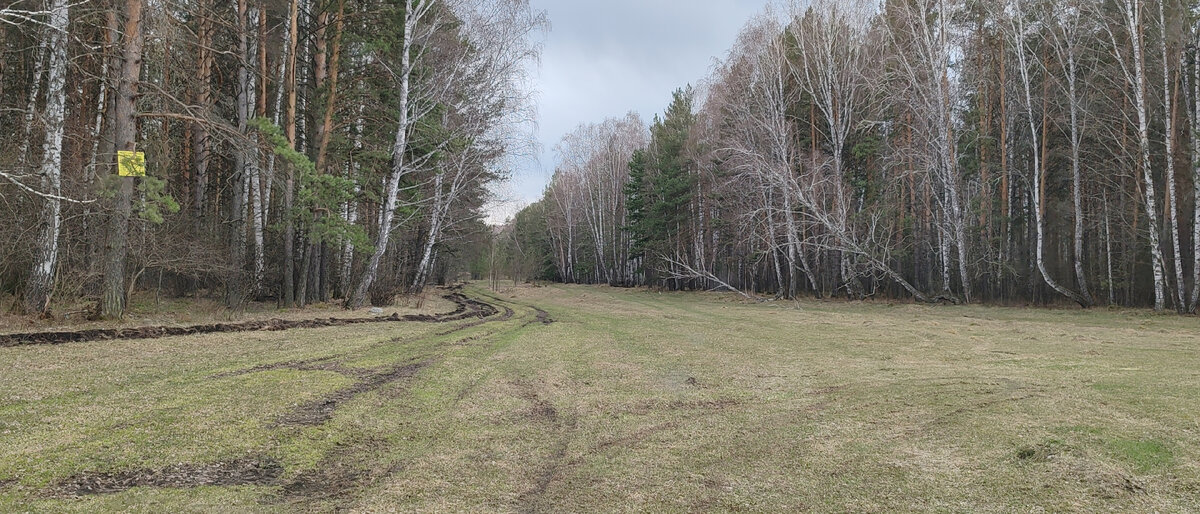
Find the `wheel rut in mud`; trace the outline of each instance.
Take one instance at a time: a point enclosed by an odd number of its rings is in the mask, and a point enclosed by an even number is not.
[[[57,483],[47,491],[50,496],[60,497],[83,496],[119,493],[136,487],[189,488],[207,486],[272,485],[282,477],[284,468],[278,461],[270,458],[249,458],[205,464],[179,464],[157,469],[143,469],[110,473],[106,472],[86,472],[75,475]]]
[[[346,388],[337,391],[323,398],[301,405],[291,412],[280,419],[277,424],[281,426],[314,426],[323,424],[333,417],[336,410],[343,404],[363,394],[377,390],[389,384],[413,377],[420,371],[435,361],[431,359],[422,361],[388,368],[378,373],[374,373]]]
[[[42,491],[47,497],[66,498],[120,493],[137,487],[184,488],[212,486],[266,486],[278,489],[263,498],[264,504],[298,504],[316,500],[340,502],[402,470],[402,463],[377,461],[376,456],[392,445],[384,439],[351,440],[330,452],[315,467],[289,476],[279,458],[263,455],[211,463],[181,463],[163,467],[109,472],[85,471],[53,483]],[[358,368],[347,363],[347,354],[266,364],[210,375],[208,379],[220,379],[276,370],[319,371],[339,374],[354,381],[350,385],[296,407],[275,419],[272,426],[282,429],[322,426],[332,419],[340,407],[361,396],[412,379],[424,369],[441,361],[444,356],[441,349],[463,344],[448,341],[439,345],[431,352],[399,364],[373,368]],[[452,328],[433,333],[433,337],[441,337],[482,325],[513,320],[518,314],[502,300],[491,303],[468,297],[456,287],[443,296],[458,306],[454,311],[435,316],[399,317],[400,321],[457,322]],[[533,323],[550,323],[548,315],[538,307],[520,305],[533,310],[534,318],[514,328],[523,328]],[[548,402],[536,402],[536,415],[553,421],[558,415]],[[394,337],[377,345],[401,344],[409,340]],[[99,340],[117,338],[110,332]],[[18,344],[56,344],[48,341]],[[546,485],[552,480],[553,474],[547,474]],[[476,335],[467,342],[487,336]],[[20,480],[13,478],[9,482],[16,485]],[[394,316],[381,321],[395,321]]]
[[[188,326],[157,326],[111,329],[91,329],[74,331],[40,332],[0,335],[0,348],[9,347],[121,340],[155,339],[167,337],[205,334],[264,331],[280,331],[293,329],[333,327],[377,323],[417,322],[428,323],[444,323],[474,318],[487,318],[500,312],[495,306],[471,298],[462,293],[459,286],[451,289],[442,297],[456,305],[456,310],[436,315],[422,314],[401,315],[397,313],[384,317],[337,318],[320,318],[304,320],[290,320],[276,319],[231,323],[204,324]]]

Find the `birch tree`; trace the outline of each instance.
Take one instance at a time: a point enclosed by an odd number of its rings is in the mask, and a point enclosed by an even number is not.
[[[404,0],[403,21],[403,32],[400,44],[401,60],[396,75],[398,102],[398,118],[396,134],[391,153],[392,157],[391,170],[384,182],[384,197],[375,244],[375,250],[369,259],[353,295],[346,305],[351,308],[361,307],[365,302],[367,293],[376,279],[381,260],[389,245],[397,209],[400,203],[401,180],[413,170],[406,163],[409,135],[414,120],[419,118],[410,116],[414,68],[414,52],[419,51],[419,46],[435,29],[427,18],[436,18],[435,7],[439,3],[435,0]]]
[[[61,221],[62,201],[57,198],[62,193],[62,157],[66,95],[65,86],[68,65],[67,52],[67,40],[69,21],[69,9],[66,0],[52,0],[45,46],[49,54],[47,79],[46,106],[43,118],[46,127],[40,171],[40,190],[50,195],[41,199],[44,203],[39,216],[39,228],[38,249],[24,296],[24,305],[27,312],[42,313],[49,309],[49,302],[55,286],[55,274],[57,270]]]
[[[1145,60],[1145,41],[1143,31],[1144,0],[1116,0],[1117,19],[1110,22],[1119,27],[1102,26],[1109,37],[1113,54],[1127,86],[1132,93],[1136,122],[1137,138],[1139,153],[1138,168],[1143,181],[1144,203],[1148,224],[1149,243],[1152,259],[1154,294],[1154,309],[1161,312],[1165,309],[1166,293],[1164,263],[1161,247],[1156,193],[1151,163],[1149,99],[1147,93],[1147,68]],[[1123,33],[1125,38],[1117,36]]]
[[[1082,127],[1084,112],[1082,88],[1087,86],[1086,82],[1081,84],[1081,55],[1086,49],[1086,36],[1095,30],[1088,12],[1088,0],[1073,0],[1056,4],[1049,18],[1055,21],[1048,32],[1050,41],[1055,50],[1060,72],[1065,82],[1069,115],[1069,136],[1072,173],[1073,239],[1073,265],[1079,298],[1089,305],[1094,304],[1084,267],[1084,227],[1082,163],[1083,131]],[[1022,46],[1019,51],[1025,53]]]
[[[957,248],[957,268],[964,299],[970,301],[969,249],[966,234],[967,215],[956,154],[956,129],[959,98],[956,81],[952,81],[952,4],[947,0],[921,0],[916,2],[889,5],[888,15],[893,21],[885,25],[885,33],[891,48],[889,53],[892,65],[889,72],[892,83],[902,88],[898,101],[911,104],[914,114],[911,118],[913,132],[925,138],[921,145],[929,150],[914,156],[930,173],[939,190],[933,198],[940,212],[938,227],[940,252],[942,256],[943,292],[951,296],[951,248]]]
[[[1042,185],[1044,181],[1041,175],[1043,171],[1042,161],[1045,157],[1039,149],[1037,144],[1033,144],[1031,165],[1033,178],[1031,181],[1033,197],[1032,201],[1035,214],[1036,248],[1036,264],[1041,277],[1051,288],[1086,308],[1090,306],[1091,301],[1081,294],[1067,289],[1052,278],[1046,268],[1044,252],[1044,207]],[[1038,141],[1038,130],[1033,102],[1031,65],[1027,58],[1028,52],[1027,41],[1029,29],[1022,0],[1015,0],[1011,5],[1010,19],[1012,24],[1011,31],[1018,61],[1022,91],[1024,96],[1028,124],[1032,141]]]
[[[867,60],[870,56],[865,45],[864,7],[854,2],[843,3],[821,2],[813,5],[795,26],[793,36],[797,43],[797,60],[789,68],[802,92],[809,97],[825,122],[825,132],[829,150],[826,172],[833,190],[833,215],[843,220],[838,224],[848,226],[851,212],[852,193],[845,183],[846,170],[844,165],[847,141],[858,120],[856,116],[868,91],[863,71],[868,67]],[[853,294],[861,287],[849,258],[853,254],[843,254],[840,262],[847,290]]]
[[[1184,273],[1180,235],[1179,205],[1176,181],[1175,150],[1175,133],[1174,129],[1175,115],[1174,94],[1171,81],[1173,65],[1176,61],[1170,57],[1170,36],[1171,30],[1167,23],[1166,12],[1167,0],[1158,0],[1158,17],[1161,36],[1160,46],[1163,86],[1163,114],[1165,157],[1165,178],[1168,204],[1164,207],[1168,210],[1175,281],[1175,303],[1178,313],[1185,313],[1188,309],[1185,288]]]

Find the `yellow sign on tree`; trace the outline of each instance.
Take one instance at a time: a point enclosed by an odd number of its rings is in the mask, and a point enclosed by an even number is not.
[[[119,176],[126,177],[144,177],[146,173],[145,155],[144,152],[128,151],[117,151],[118,163],[118,170]]]

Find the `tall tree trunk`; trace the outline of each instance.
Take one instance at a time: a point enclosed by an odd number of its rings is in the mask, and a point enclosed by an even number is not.
[[[1083,207],[1081,157],[1082,138],[1079,119],[1079,100],[1077,88],[1078,75],[1074,43],[1067,50],[1067,75],[1069,111],[1070,117],[1070,135],[1072,170],[1072,190],[1074,214],[1073,255],[1073,262],[1079,296],[1090,305],[1095,303],[1089,290],[1087,278],[1083,264],[1084,244],[1084,218]]]
[[[85,171],[85,180],[90,186],[94,181],[101,148],[101,142],[104,138],[103,129],[104,115],[107,108],[107,96],[110,85],[109,70],[111,61],[108,54],[116,40],[118,30],[119,30],[115,11],[110,10],[106,14],[105,42],[101,58],[101,68],[97,90],[96,114],[92,134],[92,145],[88,165]]]
[[[1011,252],[1011,240],[1012,208],[1010,197],[1010,187],[1008,157],[1008,124],[1006,56],[1002,44],[999,57],[1000,79],[999,87],[1000,105],[1000,146],[999,150],[1001,163],[1001,183],[1000,187],[1001,199],[1000,212],[1004,220],[1001,229],[1003,240],[1000,259],[1002,269]],[[1003,271],[996,278],[1002,281]]]
[[[1144,55],[1144,42],[1141,19],[1142,0],[1124,0],[1126,11],[1126,20],[1132,46],[1132,52],[1134,81],[1133,85],[1138,123],[1138,140],[1141,160],[1140,161],[1144,190],[1144,201],[1149,227],[1149,240],[1152,257],[1155,302],[1155,310],[1160,312],[1165,309],[1165,282],[1164,261],[1161,250],[1160,232],[1156,203],[1156,196],[1151,164],[1149,128],[1149,115],[1147,93],[1146,67]]]
[[[1168,219],[1171,233],[1175,281],[1175,301],[1177,312],[1182,313],[1188,309],[1185,299],[1185,287],[1183,261],[1181,256],[1179,210],[1176,180],[1175,155],[1175,138],[1174,127],[1175,121],[1174,96],[1171,85],[1171,71],[1169,53],[1168,27],[1166,23],[1165,8],[1166,0],[1160,0],[1158,4],[1159,22],[1164,35],[1161,44],[1162,67],[1163,67],[1164,122],[1166,161],[1166,178]]]
[[[424,288],[433,264],[433,256],[441,231],[446,208],[446,199],[443,190],[443,185],[445,172],[440,172],[435,175],[434,193],[434,204],[430,214],[430,224],[422,254],[422,258],[409,288],[409,294],[419,294]]]
[[[125,0],[124,48],[120,79],[114,104],[114,139],[118,150],[134,151],[136,147],[136,98],[141,69],[144,40],[142,25],[143,0]],[[104,290],[100,308],[100,316],[106,319],[118,319],[124,317],[126,306],[126,276],[125,272],[129,223],[134,178],[121,176],[108,229],[107,254],[105,264]]]
[[[1090,302],[1078,294],[1057,283],[1050,275],[1046,268],[1044,254],[1044,232],[1046,171],[1045,158],[1049,126],[1048,108],[1049,94],[1049,77],[1045,76],[1043,80],[1041,147],[1034,146],[1032,166],[1033,171],[1032,190],[1032,200],[1035,217],[1035,239],[1036,267],[1043,280],[1055,291],[1086,308],[1090,306]],[[1024,93],[1031,140],[1036,141],[1040,138],[1034,111],[1032,95],[1032,79],[1030,74],[1025,37],[1025,21],[1018,1],[1017,6],[1015,34],[1020,74]]]
[[[274,125],[279,126],[283,123],[284,101],[290,88],[291,78],[290,71],[292,50],[291,43],[294,30],[290,16],[295,0],[289,1],[289,17],[289,22],[284,24],[285,32],[280,56],[278,60],[276,93],[272,113],[272,120]],[[270,152],[267,158],[266,169],[263,178],[262,201],[263,219],[269,221],[277,158],[274,152]]]
[[[1193,286],[1187,312],[1195,313],[1200,302],[1200,52],[1194,52],[1192,89],[1193,95],[1193,104],[1191,130],[1193,150],[1192,155],[1193,162],[1192,169],[1194,211],[1193,218]],[[1193,28],[1195,33],[1194,40],[1198,47],[1200,47],[1200,25]]]
[[[1113,256],[1111,227],[1110,223],[1109,206],[1107,196],[1107,192],[1105,192],[1102,198],[1104,205],[1104,225],[1105,243],[1108,292],[1109,306],[1116,305],[1114,286],[1115,285],[1112,260]]]
[[[260,295],[265,269],[265,237],[266,211],[269,200],[264,198],[264,189],[270,190],[269,181],[264,184],[260,157],[256,148],[254,152],[254,161],[251,171],[250,181],[252,230],[254,235],[254,262],[250,293],[255,296]],[[267,14],[261,3],[255,11],[258,19],[258,45],[257,49],[258,67],[257,77],[258,83],[256,113],[256,118],[265,118],[267,114],[267,94],[268,72],[266,39],[267,35]],[[251,143],[258,144],[260,138],[254,137]]]
[[[333,130],[333,115],[336,110],[342,35],[344,24],[344,18],[345,0],[337,0],[337,11],[335,15],[333,32],[329,46],[331,47],[327,65],[323,65],[328,76],[325,98],[324,112],[322,122],[318,127],[316,168],[319,173],[323,173],[325,169],[329,144]],[[317,61],[324,61],[323,55]],[[320,54],[324,54],[324,47]]]
[[[346,169],[349,179],[353,181],[353,194],[351,199],[347,201],[343,207],[343,215],[348,225],[352,226],[357,223],[359,215],[358,197],[361,193],[359,178],[360,165],[359,161],[361,151],[363,147],[362,136],[365,126],[364,114],[365,110],[365,103],[359,102],[358,111],[353,130],[353,151],[347,164]],[[352,275],[355,252],[354,243],[347,237],[342,244],[340,284],[340,297],[344,300],[349,300],[353,284]]]
[[[286,174],[282,215],[284,219],[284,244],[283,303],[284,307],[291,307],[295,300],[295,230],[293,213],[295,174],[294,166],[284,163],[287,169]],[[292,0],[289,17],[289,39],[287,49],[287,66],[285,84],[287,91],[287,111],[285,131],[288,143],[294,151],[297,147],[296,123],[297,85],[297,72],[296,67],[298,46],[299,0]]]
[[[409,172],[405,158],[407,150],[410,125],[410,99],[411,79],[413,68],[412,55],[418,24],[436,2],[429,0],[420,3],[416,0],[405,0],[406,7],[404,13],[404,33],[401,45],[401,66],[398,77],[397,106],[399,113],[398,125],[392,149],[391,171],[384,182],[384,205],[380,217],[375,250],[368,262],[355,293],[346,306],[353,308],[361,307],[365,302],[367,293],[376,279],[380,262],[389,245],[395,213],[399,205],[400,182]]]
[[[198,90],[194,101],[202,112],[207,114],[211,108],[211,85],[213,61],[213,32],[211,16],[211,0],[199,0],[197,7],[199,18],[197,31],[198,43],[198,71],[197,78]],[[192,128],[193,177],[195,181],[193,203],[197,219],[205,217],[207,207],[208,169],[210,157],[209,133],[205,122],[197,120]]]
[[[67,0],[54,0],[51,8],[46,45],[49,49],[48,83],[46,94],[46,105],[43,118],[46,126],[40,174],[42,191],[56,197],[46,197],[39,218],[39,235],[36,256],[24,296],[25,310],[31,313],[43,313],[47,311],[55,283],[55,277],[58,261],[59,236],[61,228],[61,201],[57,196],[61,194],[62,155],[65,109],[65,83],[67,67],[67,30],[69,23],[69,13]]]
[[[248,0],[237,0],[238,53],[237,90],[236,106],[238,130],[242,137],[235,145],[235,189],[232,200],[229,225],[230,259],[231,274],[228,279],[226,305],[233,309],[243,302],[246,293],[243,283],[247,242],[245,221],[247,202],[250,192],[250,179],[255,173],[254,169],[257,165],[257,156],[254,150],[253,137],[249,132],[249,120],[255,100],[255,85],[250,71],[255,61],[251,51],[250,33],[253,29],[250,23]]]

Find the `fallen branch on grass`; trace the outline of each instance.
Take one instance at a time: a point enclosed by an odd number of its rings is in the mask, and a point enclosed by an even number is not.
[[[765,302],[765,299],[741,290],[730,285],[707,270],[699,269],[678,258],[666,258],[665,260],[671,269],[659,270],[663,273],[670,279],[687,280],[696,279],[705,280],[718,285],[710,290],[715,290],[724,289],[738,294],[747,299],[758,302]]]

